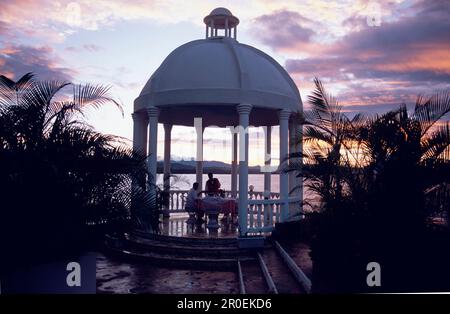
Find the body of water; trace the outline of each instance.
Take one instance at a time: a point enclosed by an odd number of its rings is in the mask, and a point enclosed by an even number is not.
[[[178,178],[171,178],[171,183],[173,187],[178,189],[185,190],[190,189],[196,178],[196,174],[175,174]],[[254,186],[254,191],[264,191],[264,174],[248,174],[248,184]],[[217,174],[213,176],[217,178],[221,184],[221,188],[227,191],[231,191],[231,175],[227,174]],[[276,173],[271,176],[271,192],[279,192],[279,177]],[[157,180],[157,184],[162,184],[163,180],[163,175],[158,173]],[[203,174],[203,190],[205,184],[208,179],[207,174]],[[238,184],[239,187],[239,181]]]
[[[171,178],[172,189],[186,190],[190,189],[192,185],[196,180],[196,174],[174,174],[178,178]],[[254,185],[254,191],[260,192],[264,191],[264,174],[249,174],[248,179],[249,185]],[[227,174],[217,174],[213,176],[217,178],[221,184],[221,188],[227,191],[231,191],[231,175]],[[320,204],[317,196],[311,191],[306,187],[304,187],[304,200],[308,200],[316,205]],[[279,174],[271,174],[271,192],[279,192]],[[163,178],[163,174],[158,174],[157,179],[157,184],[162,186]],[[203,174],[203,190],[205,184],[208,179],[207,174]]]

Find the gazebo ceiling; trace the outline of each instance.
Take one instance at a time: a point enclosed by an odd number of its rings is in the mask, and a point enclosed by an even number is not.
[[[302,108],[302,102],[296,85],[285,69],[267,54],[251,46],[240,43],[230,36],[213,36],[205,39],[188,42],[173,51],[153,74],[142,90],[134,105],[134,111],[144,110],[150,106],[156,106],[162,110],[158,122],[192,126],[194,117],[202,117],[209,124],[224,126],[237,124],[238,116],[235,108],[238,103],[246,103],[254,105],[249,119],[252,125],[278,125],[278,119],[273,110],[288,109],[293,112],[300,112]],[[225,14],[215,16],[213,11],[206,19],[222,18]]]

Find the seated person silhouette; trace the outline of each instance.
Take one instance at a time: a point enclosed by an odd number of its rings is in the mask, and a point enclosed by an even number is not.
[[[205,222],[202,218],[204,216],[204,212],[203,210],[199,208],[198,204],[199,196],[200,192],[198,191],[199,185],[196,181],[192,187],[189,191],[186,199],[185,210],[189,213],[190,217],[187,222],[188,223],[196,223],[201,224]]]
[[[205,186],[205,191],[208,196],[218,196],[220,192],[220,187],[221,185],[218,179],[213,177],[213,173],[208,173],[208,179]]]

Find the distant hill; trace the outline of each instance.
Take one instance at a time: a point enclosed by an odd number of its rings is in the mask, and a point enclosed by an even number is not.
[[[217,174],[231,174],[231,165],[223,162],[217,161],[203,161],[203,173],[211,172]],[[188,174],[192,174],[196,173],[196,161],[189,160],[189,161],[182,160],[180,161],[171,161],[171,173]],[[260,173],[260,166],[250,166],[249,169],[249,173]],[[163,172],[163,161],[158,161],[157,166],[157,170],[159,174]]]

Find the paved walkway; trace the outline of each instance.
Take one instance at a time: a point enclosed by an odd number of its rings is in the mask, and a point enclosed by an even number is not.
[[[97,261],[97,293],[163,293],[172,294],[203,293],[234,294],[239,292],[237,275],[233,272],[185,270],[162,268],[135,262],[130,263],[115,259],[99,254]]]

